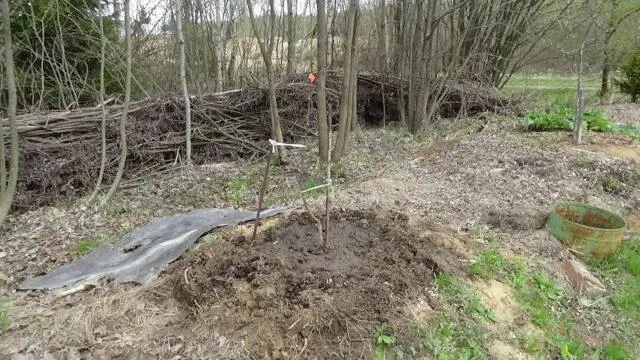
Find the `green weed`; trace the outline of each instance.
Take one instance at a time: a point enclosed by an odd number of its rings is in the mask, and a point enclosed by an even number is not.
[[[498,248],[494,248],[480,252],[476,261],[469,268],[469,272],[473,275],[477,276],[483,279],[488,280],[492,278],[498,271],[502,270],[504,266],[504,262]]]
[[[233,179],[227,183],[227,195],[235,205],[242,205],[246,204],[245,199],[245,193],[249,186],[248,180],[244,179]]]
[[[202,243],[206,245],[212,245],[216,243],[219,239],[219,238],[218,234],[214,233],[209,233],[202,237],[201,242]]]
[[[484,333],[477,325],[463,318],[453,319],[443,315],[440,320],[429,328],[426,335],[425,346],[437,360],[484,359],[486,357],[480,345],[483,339]]]
[[[591,162],[590,161],[586,156],[582,154],[577,154],[579,155],[574,156],[571,161],[575,166],[579,167],[584,168],[589,166]]]
[[[373,334],[376,346],[376,349],[374,357],[377,360],[384,360],[388,351],[396,345],[396,339],[390,334],[390,330],[389,326],[385,324],[380,324],[376,329]]]
[[[77,244],[71,248],[71,254],[75,257],[79,257],[87,254],[95,249],[104,242],[104,238],[100,237],[91,237],[81,241]]]
[[[619,179],[615,178],[611,178],[613,179],[608,179],[603,181],[602,184],[602,188],[605,192],[615,194],[617,194],[621,192],[623,187],[623,184]]]

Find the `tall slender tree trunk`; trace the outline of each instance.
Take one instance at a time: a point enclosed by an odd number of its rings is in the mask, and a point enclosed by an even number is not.
[[[343,76],[341,94],[341,99],[339,107],[339,115],[340,117],[336,142],[333,151],[332,158],[336,161],[340,160],[345,151],[347,140],[350,130],[350,116],[352,112],[351,95],[352,86],[355,86],[352,75],[353,68],[352,65],[352,53],[356,19],[356,15],[358,4],[358,0],[350,0],[349,5],[347,25],[347,36],[345,40],[343,68]]]
[[[296,43],[295,37],[294,16],[293,9],[295,0],[286,0],[287,10],[287,38],[288,42],[287,47],[287,64],[286,72],[289,76],[294,73],[295,41]]]
[[[384,74],[386,70],[387,54],[387,40],[386,17],[386,0],[379,0],[378,23],[378,42],[377,46],[378,58],[378,71],[380,74]]]
[[[101,161],[98,178],[96,182],[96,186],[88,200],[89,204],[94,201],[102,185],[107,160],[106,127],[106,115],[104,99],[105,91],[105,83],[104,79],[106,47],[106,38],[104,35],[104,31],[103,10],[102,1],[99,1],[99,24],[101,41],[100,64],[100,83],[99,104],[101,112]]]
[[[177,0],[176,3],[177,6],[176,21],[178,36],[180,51],[180,73],[181,85],[184,99],[186,132],[185,134],[186,146],[186,161],[187,165],[191,165],[191,153],[192,149],[191,142],[191,107],[189,94],[187,86],[186,71],[186,59],[185,42],[183,30],[183,7],[182,0]]]
[[[130,104],[132,69],[131,70],[132,63],[131,62],[132,52],[131,29],[130,6],[130,0],[124,0],[124,7],[126,55],[125,96],[120,124],[120,152],[119,163],[116,175],[114,181],[111,186],[102,203],[104,205],[111,199],[117,190],[123,177],[126,161],[128,151],[127,142],[126,126]]]
[[[415,26],[411,46],[410,57],[409,88],[409,105],[408,103],[409,111],[408,128],[411,133],[417,133],[420,129],[422,118],[420,115],[420,106],[419,85],[424,74],[420,74],[420,60],[422,52],[422,45],[425,35],[423,30],[424,16],[424,0],[417,0],[416,5],[416,9]]]
[[[8,107],[7,112],[9,124],[9,133],[11,150],[9,175],[7,185],[4,191],[0,195],[0,225],[4,222],[9,212],[15,194],[18,176],[19,162],[19,143],[16,114],[17,108],[17,92],[15,80],[15,69],[13,55],[13,49],[11,27],[9,0],[2,0],[2,14],[4,38],[4,63],[5,75],[8,93]],[[4,134],[0,133],[0,141],[4,144]],[[5,158],[3,156],[0,161],[5,162]]]
[[[278,113],[277,102],[275,90],[275,77],[272,60],[273,49],[275,41],[275,25],[276,21],[275,0],[269,0],[269,25],[268,44],[262,39],[254,14],[251,0],[246,0],[252,29],[260,50],[264,62],[268,80],[268,95],[270,106],[271,127],[272,135],[279,142],[283,142],[283,138],[281,126]],[[282,158],[286,155],[283,148],[277,146],[278,155]]]
[[[328,41],[327,28],[326,5],[325,0],[316,0],[317,10],[317,22],[318,64],[319,70],[317,87],[316,91],[317,95],[317,120],[318,128],[319,156],[321,160],[328,162],[330,153],[329,145],[330,129],[331,124],[327,117],[326,86]]]
[[[226,45],[226,41],[221,43],[221,32],[223,28],[220,11],[220,0],[214,0],[215,12],[215,23],[213,27],[214,35],[214,42],[213,47],[214,51],[215,81],[215,91],[218,92],[223,90],[223,73],[222,69],[224,60],[223,57],[223,51],[222,47]]]

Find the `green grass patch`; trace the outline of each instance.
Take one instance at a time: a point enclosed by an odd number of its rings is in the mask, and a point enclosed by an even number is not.
[[[486,357],[481,345],[487,336],[485,330],[479,327],[478,324],[465,318],[453,316],[450,314],[441,314],[437,322],[428,328],[426,335],[425,346],[428,352],[435,358],[439,360],[480,359],[485,359]]]
[[[577,98],[577,79],[573,76],[559,76],[555,75],[535,76],[530,76],[514,75],[503,88],[502,92],[534,106],[552,106],[556,105],[565,106],[575,106]],[[595,75],[583,77],[583,85],[586,102],[589,103],[598,98],[599,82],[599,77]]]
[[[3,334],[8,328],[10,323],[9,322],[9,306],[11,299],[10,297],[4,296],[0,296],[0,334]]]
[[[619,343],[613,343],[608,345],[603,348],[602,352],[606,360],[625,360],[630,359],[629,354],[623,345]]]
[[[486,280],[492,279],[493,275],[503,269],[504,265],[503,259],[498,248],[493,248],[488,250],[482,251],[480,252],[476,261],[469,268],[469,273],[476,276]]]
[[[233,179],[227,183],[227,196],[234,204],[239,205],[246,205],[245,196],[245,192],[249,189],[250,183],[245,177],[241,179]]]
[[[87,254],[95,249],[99,246],[104,242],[104,238],[96,236],[95,237],[91,237],[83,240],[78,243],[71,248],[71,253],[73,257],[79,257]]]
[[[612,256],[599,262],[591,261],[587,263],[604,279],[608,279],[613,284],[614,288],[611,295],[612,302],[616,309],[623,315],[631,318],[636,321],[640,321],[640,235],[636,234],[636,236],[631,240],[623,242],[619,250]]]
[[[487,324],[496,322],[496,317],[492,310],[483,303],[474,289],[454,279],[453,275],[446,273],[440,273],[435,280],[435,288],[449,307],[438,312],[436,321],[423,330],[425,339],[423,348],[432,356],[437,359],[447,360],[460,359],[482,359],[486,358],[482,345],[488,336]]]
[[[479,252],[477,257],[477,261],[468,268],[470,273],[484,279],[498,278],[505,281],[513,289],[517,301],[528,315],[532,323],[550,335],[545,339],[518,339],[517,344],[526,352],[543,356],[553,356],[563,359],[579,358],[585,354],[585,347],[580,337],[575,330],[575,326],[572,321],[569,300],[565,295],[565,289],[554,282],[546,275],[540,272],[529,270],[521,260],[511,261],[504,259],[497,247]]]
[[[322,185],[317,179],[313,178],[310,179],[306,181],[303,187],[303,191],[304,191],[315,188],[316,187]],[[316,196],[321,195],[325,193],[325,188],[319,188],[312,190],[305,193],[307,195],[314,195]]]

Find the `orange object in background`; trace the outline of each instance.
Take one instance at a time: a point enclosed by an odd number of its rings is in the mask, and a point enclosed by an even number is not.
[[[308,77],[308,80],[313,84],[317,83],[317,77],[312,73],[310,73]]]

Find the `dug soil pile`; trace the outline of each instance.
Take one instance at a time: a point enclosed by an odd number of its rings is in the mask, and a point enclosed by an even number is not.
[[[409,324],[415,316],[407,307],[407,302],[428,298],[426,289],[431,288],[435,274],[442,269],[451,269],[446,261],[456,261],[460,256],[435,245],[430,238],[417,235],[408,229],[408,218],[395,212],[339,212],[332,219],[328,248],[321,247],[317,224],[308,214],[295,214],[259,236],[252,247],[249,235],[220,241],[198,254],[194,254],[178,264],[173,277],[174,296],[190,316],[211,316],[215,326],[228,336],[238,341],[243,341],[254,358],[286,359],[292,358],[319,359],[333,357],[354,359],[374,357],[372,333],[379,324]],[[412,335],[406,334],[397,338],[409,339]]]

